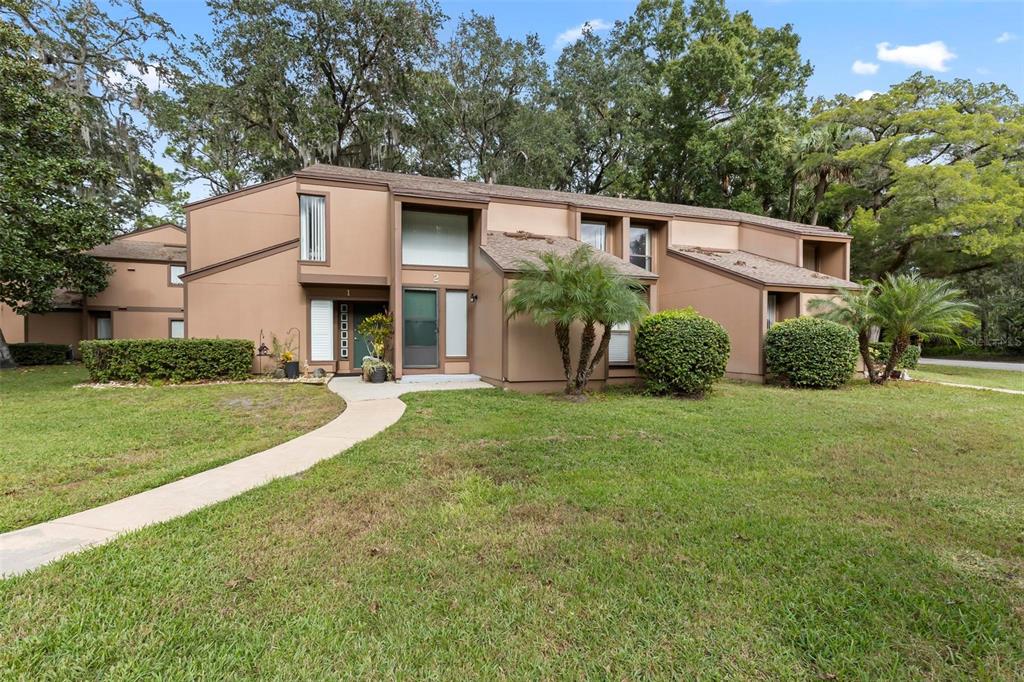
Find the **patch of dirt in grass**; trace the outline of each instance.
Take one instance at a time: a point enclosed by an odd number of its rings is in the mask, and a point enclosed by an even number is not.
[[[972,550],[962,550],[948,554],[944,558],[945,562],[960,571],[1020,590],[1024,590],[1024,560],[1014,560],[994,557]]]

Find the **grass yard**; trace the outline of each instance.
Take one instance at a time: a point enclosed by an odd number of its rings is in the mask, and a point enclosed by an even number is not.
[[[986,387],[1011,389],[1024,391],[1024,372],[979,368],[974,368],[946,365],[919,365],[915,370],[909,370],[911,378],[923,380],[964,384]]]
[[[143,387],[97,389],[73,386],[87,380],[87,372],[79,365],[6,370],[0,377],[0,532],[12,530],[106,503],[251,454],[294,437],[330,420],[343,409],[343,401],[322,386],[267,384]]]
[[[809,392],[726,382],[706,401],[655,400],[617,392],[579,404],[494,390],[409,395],[405,417],[388,431],[307,472],[0,584],[0,669],[35,680],[90,677],[140,678],[557,678],[1014,679],[1024,668],[1024,435],[1021,397],[911,383],[872,388],[863,382],[842,391]]]

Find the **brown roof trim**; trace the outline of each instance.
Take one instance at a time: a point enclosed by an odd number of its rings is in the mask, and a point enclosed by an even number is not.
[[[334,275],[326,274],[318,274],[304,273],[300,272],[298,276],[299,284],[327,285],[336,285],[341,286],[345,285],[364,286],[388,286],[387,277],[383,276]]]
[[[183,264],[187,262],[184,257],[180,259],[163,259],[140,257],[135,257],[131,258],[127,257],[104,256],[89,254],[96,259],[107,262],[131,262],[150,263],[173,264]],[[170,245],[176,247],[179,245]]]
[[[192,281],[226,270],[290,250],[298,247],[300,239],[297,238],[284,242],[205,266],[179,276],[183,281]]]
[[[295,181],[297,175],[289,175],[277,179],[256,184],[186,204],[184,208],[186,214],[195,208],[208,206],[251,193]]]

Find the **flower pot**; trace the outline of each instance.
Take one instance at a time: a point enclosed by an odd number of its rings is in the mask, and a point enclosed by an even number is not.
[[[285,377],[288,379],[294,379],[298,378],[299,370],[299,361],[293,361],[284,363]]]
[[[375,367],[370,373],[370,383],[384,383],[387,379],[387,369],[384,367]]]

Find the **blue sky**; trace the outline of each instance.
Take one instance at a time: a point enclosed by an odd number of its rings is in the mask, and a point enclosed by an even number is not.
[[[943,79],[961,78],[1006,83],[1019,94],[1024,93],[1024,1],[986,2],[963,0],[900,0],[878,1],[802,0],[726,0],[731,11],[749,11],[759,27],[792,24],[801,39],[800,52],[815,68],[807,90],[810,96],[830,96],[840,92],[851,94],[885,90],[919,69]],[[549,60],[554,61],[562,46],[587,21],[600,30],[632,14],[635,1],[519,0],[441,0],[442,10],[453,19],[472,10],[495,17],[500,32],[516,38],[536,32],[545,46]],[[180,34],[207,34],[211,27],[204,0],[148,0],[147,7],[165,16]]]

